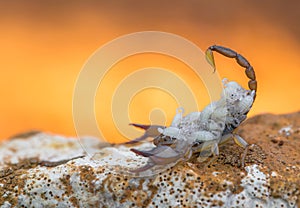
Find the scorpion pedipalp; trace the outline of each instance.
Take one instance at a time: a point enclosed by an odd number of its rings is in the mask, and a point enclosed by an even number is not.
[[[132,123],[128,124],[138,128],[145,130],[145,133],[141,136],[133,140],[126,142],[122,144],[132,144],[137,143],[148,138],[149,137],[155,137],[161,134],[160,133],[158,130],[158,129],[162,129],[166,128],[165,126],[155,125],[147,125]]]
[[[186,160],[190,158],[191,154],[190,148],[190,144],[186,142],[184,141],[186,140],[181,140],[176,142],[178,143],[171,146],[163,145],[159,145],[155,147],[150,150],[144,150],[142,151],[134,148],[130,149],[130,150],[138,155],[149,158],[147,164],[139,168],[130,170],[130,172],[134,173],[138,173],[146,171],[149,171],[154,173],[157,171],[161,172],[162,171],[169,167],[171,167],[177,163],[181,160]],[[154,167],[155,169],[152,168]]]
[[[206,58],[209,63],[210,64],[211,64],[215,71],[216,69],[215,62],[214,60],[213,51],[215,51],[227,57],[231,58],[235,58],[238,64],[244,68],[245,68],[245,73],[249,79],[248,86],[250,90],[254,90],[256,93],[257,89],[257,83],[255,73],[253,68],[244,56],[241,55],[231,49],[222,46],[214,45],[212,46],[210,46],[206,51]]]

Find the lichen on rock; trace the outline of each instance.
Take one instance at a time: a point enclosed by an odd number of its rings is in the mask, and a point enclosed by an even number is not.
[[[231,141],[220,147],[220,155],[212,162],[205,161],[201,163],[194,161],[180,163],[158,174],[145,177],[136,177],[127,170],[146,164],[146,159],[138,156],[129,150],[131,146],[110,146],[102,148],[99,141],[94,138],[84,138],[80,140],[38,132],[24,136],[20,135],[13,139],[8,140],[0,144],[0,207],[133,207],[273,207],[299,207],[300,171],[300,113],[286,115],[277,116],[269,114],[261,115],[251,118],[241,125],[237,132],[251,144],[255,144],[249,150],[245,159],[246,167],[242,169],[240,160],[244,150]],[[139,148],[151,147],[152,143],[142,143]],[[283,133],[283,128],[289,126],[289,134]]]

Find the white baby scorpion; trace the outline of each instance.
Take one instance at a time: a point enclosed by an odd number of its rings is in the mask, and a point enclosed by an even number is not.
[[[144,166],[130,171],[138,173],[152,169],[157,172],[168,166],[173,166],[183,160],[188,161],[192,155],[198,154],[210,154],[219,155],[219,144],[223,143],[232,137],[236,143],[244,148],[248,147],[248,143],[241,137],[233,132],[246,118],[248,113],[251,108],[256,97],[257,85],[256,77],[253,68],[243,56],[230,49],[221,46],[213,45],[208,48],[206,52],[206,58],[215,70],[215,63],[213,53],[215,51],[227,57],[235,58],[238,64],[245,68],[246,76],[250,79],[248,83],[250,90],[246,90],[237,83],[233,81],[223,80],[224,88],[220,100],[211,103],[204,108],[202,112],[193,112],[183,117],[184,110],[179,108],[170,126],[169,127],[154,125],[150,125],[130,124],[136,127],[139,127],[145,130],[145,134],[139,138],[126,143],[133,143],[138,142],[149,137],[154,137],[153,143],[156,147],[148,151],[138,150],[133,148],[130,150],[138,155],[143,156],[148,158],[148,163]]]

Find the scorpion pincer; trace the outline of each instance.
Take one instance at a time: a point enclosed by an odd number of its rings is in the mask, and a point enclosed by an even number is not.
[[[157,172],[168,167],[172,167],[180,161],[187,161],[194,157],[200,158],[204,155],[219,155],[219,144],[222,144],[231,138],[240,146],[246,149],[249,144],[241,137],[233,132],[246,118],[248,113],[251,108],[256,97],[257,83],[255,73],[253,68],[247,60],[243,56],[228,48],[220,46],[214,45],[208,48],[205,54],[207,60],[210,64],[216,70],[213,52],[217,52],[229,58],[235,58],[238,64],[244,68],[246,76],[250,79],[248,83],[249,90],[244,89],[236,82],[223,79],[224,88],[221,97],[218,101],[213,102],[204,108],[202,112],[193,112],[183,117],[184,109],[178,108],[175,116],[169,127],[154,125],[150,125],[130,124],[145,130],[145,134],[138,138],[128,142],[132,144],[150,137],[154,138],[153,142],[155,147],[149,151],[145,151],[132,148],[131,150],[138,155],[148,158],[148,163],[144,166],[130,171],[136,173],[144,172],[148,170]],[[244,156],[241,163],[244,165]]]

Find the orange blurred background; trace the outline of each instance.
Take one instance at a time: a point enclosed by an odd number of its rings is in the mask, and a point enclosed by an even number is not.
[[[180,35],[195,43],[204,50],[212,44],[224,45],[234,49],[245,56],[255,68],[258,82],[258,93],[256,102],[250,112],[250,116],[261,113],[284,113],[298,111],[300,100],[299,86],[300,78],[300,61],[299,57],[300,45],[300,2],[294,1],[285,2],[280,0],[272,1],[213,1],[215,2],[193,0],[183,1],[178,0],[170,1],[140,1],[136,0],[116,1],[68,1],[47,0],[43,1],[1,1],[0,6],[0,64],[1,68],[0,85],[1,102],[0,107],[0,140],[20,132],[35,129],[71,136],[76,136],[72,118],[72,99],[75,82],[80,71],[85,62],[94,51],[104,44],[122,35],[135,32],[148,30],[163,31]],[[245,75],[233,60],[229,60],[220,56],[216,56],[216,62],[220,76],[246,84]],[[144,62],[158,61],[158,57],[145,55]],[[140,105],[134,102],[132,107],[136,108],[138,113],[142,113],[142,108],[137,109]],[[174,63],[174,69],[181,70],[180,64]],[[133,115],[134,119],[141,123],[146,122]],[[114,141],[118,140],[114,134]]]

